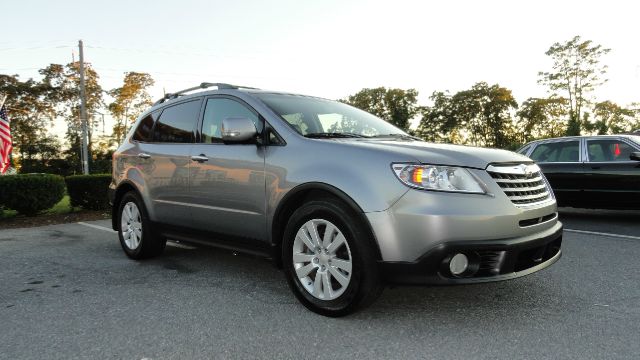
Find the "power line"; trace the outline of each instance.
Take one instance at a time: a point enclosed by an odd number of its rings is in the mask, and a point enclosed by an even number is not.
[[[258,56],[222,56],[215,54],[215,51],[211,49],[204,49],[210,51],[206,52],[190,52],[180,51],[171,50],[167,50],[160,48],[141,48],[143,47],[135,48],[130,48],[112,47],[96,45],[86,45],[85,48],[89,48],[99,50],[117,51],[124,52],[133,52],[142,54],[149,53],[154,53],[170,55],[185,56],[193,56],[212,57],[220,59],[236,59],[240,58],[251,59],[256,59]],[[189,50],[195,50],[194,48]]]
[[[58,49],[69,48],[73,48],[73,46],[63,45],[59,45],[61,46],[45,46],[25,47],[16,47],[0,48],[0,51],[6,51],[25,50],[29,51],[36,50],[45,50]]]

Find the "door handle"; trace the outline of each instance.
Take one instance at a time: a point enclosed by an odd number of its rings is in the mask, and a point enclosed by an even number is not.
[[[139,158],[144,159],[148,159],[152,156],[150,154],[144,153],[139,153],[138,156]]]
[[[204,162],[208,161],[208,157],[207,157],[203,154],[199,154],[201,155],[197,155],[191,156],[191,160],[196,161],[201,163]]]
[[[599,166],[592,166],[591,168],[595,170],[601,169],[601,167]]]

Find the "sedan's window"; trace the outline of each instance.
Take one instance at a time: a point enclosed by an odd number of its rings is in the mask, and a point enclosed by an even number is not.
[[[163,110],[154,131],[154,140],[159,142],[180,143],[189,143],[193,142],[193,133],[200,109],[201,100],[196,100],[169,107]]]
[[[222,136],[221,131],[223,119],[231,117],[241,117],[251,119],[256,126],[258,133],[262,131],[262,125],[257,114],[239,102],[226,98],[213,98],[207,100],[202,127],[202,143],[222,143]]]
[[[603,139],[601,140],[588,140],[587,144],[588,144],[587,148],[590,162],[605,162],[626,161],[630,161],[630,154],[636,150],[625,142],[614,139]]]
[[[531,146],[529,145],[527,146],[526,146],[517,151],[517,153],[524,155],[526,155],[529,150],[530,150]]]
[[[538,162],[579,162],[579,141],[575,141],[564,141],[545,143],[537,145],[537,146],[529,157]]]

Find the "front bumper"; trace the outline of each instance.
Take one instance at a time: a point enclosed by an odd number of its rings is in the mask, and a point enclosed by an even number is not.
[[[556,262],[561,257],[562,225],[559,221],[553,227],[540,233],[514,238],[494,240],[454,241],[438,244],[415,261],[409,262],[379,262],[381,273],[387,282],[398,284],[432,284],[439,285],[490,282],[512,279],[527,275],[545,268]],[[450,273],[448,265],[450,258],[457,253],[465,254],[470,260],[470,271],[459,276],[455,276]]]

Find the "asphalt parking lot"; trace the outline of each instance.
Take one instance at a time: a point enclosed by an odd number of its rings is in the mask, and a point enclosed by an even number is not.
[[[345,318],[329,319],[309,312],[294,299],[281,273],[267,261],[216,249],[172,245],[161,258],[139,262],[126,259],[114,233],[105,229],[110,221],[57,225],[27,229],[0,230],[0,359],[107,358],[139,359],[190,358],[272,358],[301,359],[372,358],[509,359],[532,358],[597,359],[638,358],[640,347],[640,212],[621,212],[563,209],[560,214],[566,228],[561,261],[545,271],[507,282],[451,287],[400,287],[387,290],[371,308]]]

